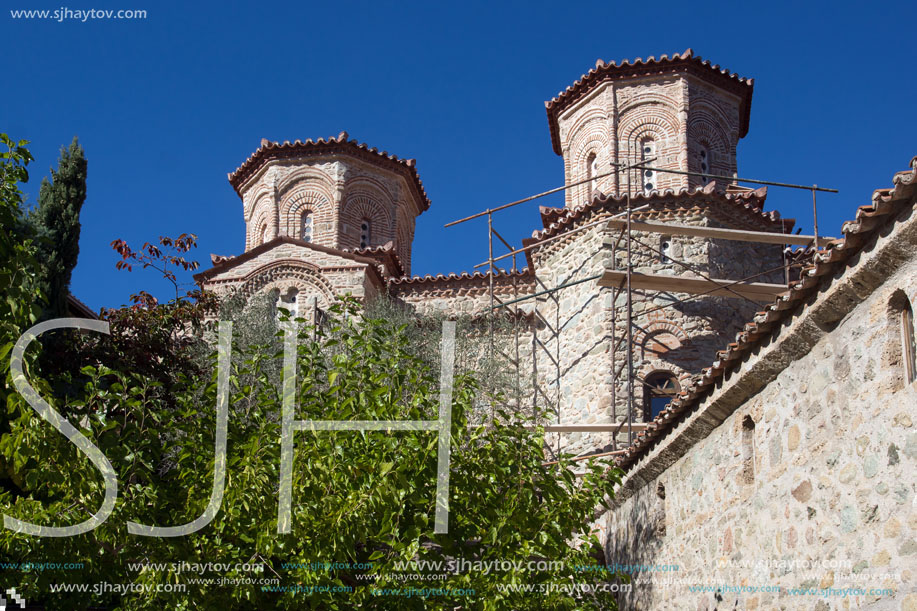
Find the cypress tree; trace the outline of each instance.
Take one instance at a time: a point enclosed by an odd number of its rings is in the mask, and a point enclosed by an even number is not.
[[[40,189],[37,206],[32,210],[29,219],[39,247],[38,258],[42,266],[43,275],[42,284],[49,303],[44,319],[66,316],[71,275],[79,254],[80,212],[86,197],[87,159],[75,136],[68,149],[62,148],[57,171],[51,170],[51,180],[43,179]]]

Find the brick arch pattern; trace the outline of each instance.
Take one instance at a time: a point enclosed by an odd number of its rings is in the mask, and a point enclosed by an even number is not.
[[[595,154],[598,161],[599,173],[603,173],[609,169],[608,163],[611,159],[608,150],[608,138],[604,123],[593,123],[586,126],[584,130],[577,133],[571,145],[567,158],[569,166],[568,171],[568,182],[575,182],[586,179],[588,162],[590,155]],[[576,205],[591,201],[592,191],[587,183],[568,190],[567,205]],[[610,176],[597,181],[595,187],[605,192],[610,192],[609,186],[614,184]]]
[[[327,246],[333,246],[333,212],[330,198],[324,193],[310,185],[301,184],[298,188],[289,190],[283,197],[279,208],[280,231],[282,235],[301,238],[301,223],[302,215],[307,211],[313,214],[313,242]]]
[[[664,353],[681,347],[689,341],[688,334],[678,325],[668,320],[658,319],[651,322],[636,331],[633,338],[634,345],[639,347],[641,359],[645,361],[658,359]]]
[[[371,246],[378,246],[394,239],[394,231],[392,217],[388,208],[382,202],[381,193],[365,190],[348,192],[341,210],[339,230],[341,234],[339,238],[341,246],[345,248],[360,248],[360,226],[362,219],[367,218],[372,222],[371,239]]]
[[[302,262],[291,260],[282,260],[260,269],[246,279],[241,288],[242,294],[248,299],[259,293],[276,288],[282,291],[291,288],[297,288],[304,295],[313,295],[318,297],[321,305],[325,308],[334,301],[334,293],[333,288],[317,269]]]
[[[304,182],[310,187],[324,194],[329,200],[333,199],[332,196],[335,181],[333,177],[323,170],[312,165],[306,165],[297,167],[290,168],[286,174],[278,181],[277,191],[281,200],[291,191],[300,188]]]
[[[704,146],[712,153],[713,159],[710,165],[710,173],[729,175],[736,172],[736,142],[728,134],[720,117],[709,107],[701,106],[692,110],[687,129],[688,145],[689,169],[693,171],[700,171],[700,147]],[[692,177],[691,184],[701,184],[701,179]]]
[[[607,110],[594,99],[589,105],[578,111],[570,125],[564,128],[563,136],[564,140],[563,151],[565,178],[567,183],[579,181],[586,178],[586,160],[592,152],[596,154],[600,165],[606,165],[610,160],[608,144],[609,120]],[[587,183],[567,190],[565,194],[565,204],[569,207],[582,204],[591,199],[591,190]],[[606,190],[607,186],[601,183],[596,187]]]
[[[263,182],[259,182],[255,187],[246,193],[243,199],[243,216],[246,223],[250,220],[256,208],[264,205],[262,200],[273,201],[274,195],[273,188]]]
[[[247,225],[246,251],[254,248],[269,240],[273,239],[277,234],[277,217],[273,201],[267,197],[263,197],[256,205],[251,218]],[[262,227],[266,227],[263,242],[261,234]]]
[[[619,122],[619,140],[621,144],[621,162],[632,162],[640,158],[640,146],[646,139],[652,139],[656,144],[657,165],[673,165],[668,159],[678,158],[679,152],[678,136],[681,126],[672,101],[664,96],[650,95],[641,97],[641,101],[631,105],[622,110]],[[683,181],[678,175],[659,173],[657,177],[657,189],[678,189]],[[630,176],[631,185],[641,185],[643,181],[638,170],[633,170]],[[632,188],[637,192],[641,189],[637,186]]]
[[[405,203],[399,206],[397,215],[396,240],[396,251],[404,269],[406,274],[410,276],[412,247],[415,227],[415,218],[407,211]]]

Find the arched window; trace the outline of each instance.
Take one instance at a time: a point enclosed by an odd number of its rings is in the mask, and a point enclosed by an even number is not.
[[[640,151],[640,158],[642,162],[647,162],[651,166],[656,163],[650,160],[656,156],[656,143],[652,140],[644,140],[641,145]],[[657,175],[654,170],[644,169],[642,172],[642,177],[643,189],[646,194],[657,189]]]
[[[371,244],[371,222],[369,218],[365,218],[361,221],[360,232],[360,248],[368,248]]]
[[[278,296],[277,307],[285,309],[290,313],[291,318],[295,318],[298,314],[297,299],[298,301],[298,289],[294,287],[290,287],[286,292],[282,293]]]
[[[592,194],[596,187],[596,182],[595,177],[597,174],[597,158],[596,153],[592,152],[587,158],[586,163],[586,177],[589,181],[586,185],[588,190],[586,199],[591,200]]]
[[[267,225],[265,222],[261,227],[259,234],[259,240],[258,245],[264,244],[266,240],[267,232]]]
[[[651,374],[644,379],[644,422],[650,422],[666,408],[680,389],[677,378],[672,372],[660,371]]]
[[[300,236],[303,241],[308,242],[312,242],[313,236],[313,215],[309,210],[303,213],[301,220],[301,227]]]
[[[671,236],[660,236],[660,262],[664,264],[670,263],[671,261],[672,240]]]
[[[910,301],[905,299],[900,319],[903,357],[905,369],[905,379],[908,384],[917,380],[917,344],[915,342],[914,314]]]
[[[698,154],[700,157],[700,170],[701,174],[712,174],[713,160],[713,155],[706,146],[701,146]],[[714,180],[705,176],[700,179],[701,184],[705,185]]]
[[[755,460],[754,443],[755,423],[750,415],[745,415],[742,421],[742,437],[741,441],[742,451],[742,463],[741,482],[744,484],[750,484],[754,483],[754,467]]]

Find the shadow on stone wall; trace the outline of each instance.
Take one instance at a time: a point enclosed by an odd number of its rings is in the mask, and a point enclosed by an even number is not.
[[[658,485],[655,494],[645,493],[634,499],[624,507],[618,507],[612,511],[608,538],[606,542],[606,561],[612,571],[616,569],[630,575],[632,587],[631,592],[618,594],[619,609],[648,611],[655,608],[653,602],[657,581],[670,579],[670,573],[651,570],[656,565],[669,563],[671,559],[663,559],[659,557],[667,527],[665,511],[665,491],[663,485]]]

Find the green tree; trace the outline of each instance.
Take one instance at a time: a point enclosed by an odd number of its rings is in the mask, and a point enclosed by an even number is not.
[[[80,570],[0,571],[0,588],[16,587],[27,599],[57,609],[197,609],[613,609],[611,594],[568,589],[605,582],[609,575],[577,568],[595,564],[600,543],[592,531],[592,515],[620,478],[599,459],[576,465],[582,475],[574,476],[569,462],[546,463],[542,429],[526,427],[532,420],[502,412],[488,425],[469,425],[481,399],[475,372],[458,373],[453,400],[449,534],[433,533],[438,439],[434,432],[297,432],[295,437],[292,533],[277,535],[281,421],[280,337],[275,333],[277,312],[272,298],[257,299],[241,310],[226,307],[220,315],[234,320],[226,483],[220,511],[206,527],[190,536],[152,539],[127,534],[127,521],[164,527],[185,524],[201,515],[209,500],[215,462],[216,362],[203,340],[212,337],[209,296],[191,294],[164,304],[140,295],[132,306],[105,314],[113,333],[68,337],[63,367],[30,372],[29,381],[47,401],[103,451],[117,473],[120,491],[114,512],[100,528],[72,538],[35,538],[0,529],[0,556],[7,562],[84,563]],[[436,420],[438,412],[438,367],[428,349],[440,343],[436,325],[422,323],[423,334],[403,322],[366,313],[354,300],[336,303],[317,327],[300,320],[296,388],[296,420]],[[0,436],[0,455],[11,476],[0,494],[0,513],[38,524],[61,526],[81,522],[97,509],[105,492],[102,477],[91,463],[16,394],[7,392],[5,403],[8,423]],[[227,567],[200,576],[174,567],[178,563],[223,563]],[[115,242],[123,261],[137,261],[123,243]],[[107,583],[133,588],[127,593],[98,587]],[[172,254],[144,249],[154,262]],[[344,563],[343,567],[314,568],[314,563]],[[61,586],[83,586],[83,591],[54,591]],[[263,572],[251,572],[246,563],[263,565]],[[37,343],[27,356],[33,360],[41,348]],[[404,595],[434,588],[441,593]]]
[[[26,146],[27,140],[14,141],[6,133],[0,133],[0,286],[4,287],[3,295],[0,299],[0,438],[10,431],[6,407],[17,403],[17,397],[14,393],[10,371],[9,355],[18,337],[39,318],[43,305],[43,296],[40,286],[40,268],[35,257],[36,248],[32,240],[24,238],[21,229],[24,220],[23,209],[23,196],[19,185],[27,182],[29,177],[27,166],[33,159]],[[7,490],[14,488],[12,466],[0,455],[0,496]]]
[[[80,212],[86,197],[87,160],[76,136],[68,148],[62,148],[57,170],[51,170],[51,179],[43,179],[40,189],[37,206],[31,211],[28,220],[39,246],[38,257],[43,267],[43,287],[48,297],[48,310],[43,317],[49,319],[66,315],[66,304],[72,272],[77,263],[79,251],[80,223]]]

